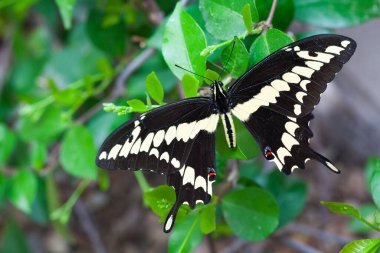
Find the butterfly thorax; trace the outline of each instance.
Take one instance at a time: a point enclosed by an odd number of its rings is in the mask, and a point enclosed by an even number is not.
[[[215,106],[222,120],[225,132],[225,135],[227,143],[230,148],[235,148],[236,146],[236,137],[234,125],[232,118],[232,116],[228,102],[227,95],[226,91],[223,88],[223,83],[220,81],[216,81],[211,84],[212,93],[212,98]]]

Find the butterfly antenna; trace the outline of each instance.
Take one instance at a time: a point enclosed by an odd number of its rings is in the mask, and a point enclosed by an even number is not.
[[[195,73],[180,66],[176,64],[175,63],[175,67],[177,67],[183,70],[193,74],[200,77],[204,78],[212,82],[213,82],[215,81],[211,79],[201,75]]]
[[[234,49],[236,41],[236,37],[234,37],[232,48],[230,52],[229,56],[226,63],[223,67],[221,71],[219,73],[218,79],[220,80],[221,75],[225,70],[225,66],[227,66],[229,62],[232,55],[232,53]]]

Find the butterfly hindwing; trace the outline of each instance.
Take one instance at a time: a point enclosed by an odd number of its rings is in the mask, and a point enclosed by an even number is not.
[[[168,175],[167,176],[167,184],[174,187],[176,194],[176,201],[169,213],[166,219],[163,231],[168,232],[172,229],[179,207],[183,204],[188,204],[192,210],[196,205],[198,203],[208,204],[211,199],[212,193],[212,184],[214,181],[216,176],[215,165],[215,134],[211,134],[203,131],[196,140],[185,164],[178,172]]]
[[[146,170],[164,174],[168,174],[176,172],[181,168],[188,157],[200,133],[204,132],[213,134],[215,132],[218,120],[218,114],[214,111],[211,99],[201,98],[189,99],[161,107],[146,113],[124,124],[112,133],[104,142],[99,151],[96,162],[99,167],[107,169],[113,169]]]
[[[284,115],[292,117],[301,117],[310,113],[318,103],[320,99],[320,95],[325,91],[327,84],[333,80],[336,74],[349,59],[355,51],[356,44],[353,40],[343,36],[335,35],[317,35],[293,43],[277,51],[266,58],[253,67],[233,84],[228,91],[232,112],[243,122],[249,119],[250,115],[256,112],[259,108],[264,107]]]

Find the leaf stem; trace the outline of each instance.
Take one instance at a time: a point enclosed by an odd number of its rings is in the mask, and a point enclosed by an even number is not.
[[[183,240],[181,246],[178,251],[180,253],[182,253],[184,250],[184,248],[188,241],[199,219],[199,215],[197,215],[192,224],[186,235],[186,236]]]
[[[147,181],[143,173],[141,172],[143,171],[135,171],[134,174],[136,178],[139,185],[143,192],[146,192],[151,189],[151,187]]]
[[[272,4],[271,9],[267,18],[265,22],[264,21],[263,31],[261,32],[265,33],[272,25],[272,22],[277,5],[278,1],[279,0],[273,0]]]

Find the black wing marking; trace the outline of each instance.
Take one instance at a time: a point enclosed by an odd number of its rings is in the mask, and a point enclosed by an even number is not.
[[[215,110],[211,100],[207,98],[195,98],[180,101],[175,103],[160,107],[125,123],[112,133],[103,143],[98,153],[96,162],[99,167],[106,169],[114,169],[147,170],[164,174],[168,174],[176,172],[182,168],[190,153],[200,133],[204,132],[213,134],[215,132],[219,116]]]
[[[266,58],[253,67],[233,84],[228,91],[228,96],[232,111],[243,122],[248,120],[251,114],[256,112],[259,108],[264,107],[284,115],[292,117],[301,117],[311,113],[313,109],[319,102],[321,93],[325,91],[327,84],[333,80],[335,75],[350,58],[354,52],[357,44],[352,39],[338,35],[316,35],[293,43],[277,51]]]
[[[244,122],[245,125],[258,142],[267,160],[273,161],[282,172],[289,174],[298,168],[303,169],[305,168],[305,164],[308,160],[313,159],[318,161],[336,173],[340,171],[327,159],[310,148],[309,141],[313,134],[308,125],[313,116],[311,114],[298,118],[288,117],[262,107],[259,110],[252,115],[248,121]]]
[[[167,175],[167,184],[174,187],[176,194],[176,200],[167,217],[164,226],[164,232],[170,232],[174,224],[179,207],[183,204],[188,204],[192,210],[195,207],[197,203],[202,203],[206,204],[210,202],[212,194],[212,184],[214,181],[216,176],[215,167],[215,134],[211,134],[206,132],[202,132],[194,143],[187,160],[181,170],[173,174]]]

